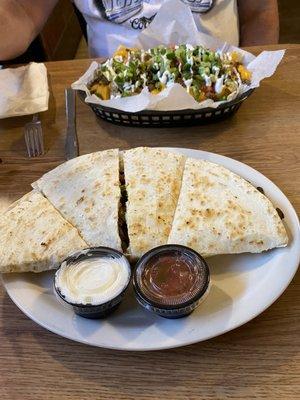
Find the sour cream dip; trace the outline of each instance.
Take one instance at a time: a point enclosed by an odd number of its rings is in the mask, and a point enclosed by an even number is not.
[[[63,263],[56,277],[56,286],[64,297],[69,303],[99,305],[107,302],[120,294],[124,288],[128,283],[130,276],[128,268],[123,259],[118,259],[107,256],[99,258],[90,258],[75,262],[71,264]]]
[[[56,272],[54,282],[55,289],[60,298],[70,305],[84,307],[89,306],[93,312],[93,307],[111,303],[115,304],[121,301],[122,295],[129,283],[131,275],[130,264],[124,255],[112,249],[99,247],[99,248],[86,249],[67,258]]]

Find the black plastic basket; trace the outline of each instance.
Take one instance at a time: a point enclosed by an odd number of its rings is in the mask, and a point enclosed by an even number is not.
[[[119,125],[135,127],[176,127],[180,126],[205,124],[222,120],[234,114],[239,108],[244,100],[246,100],[252,93],[255,89],[249,89],[248,91],[235,99],[229,102],[221,104],[218,108],[206,108],[198,110],[189,109],[173,111],[156,111],[146,110],[134,113],[122,111],[96,104],[87,103],[98,117],[106,121]],[[84,101],[86,96],[85,92],[79,91],[78,93],[81,100]]]

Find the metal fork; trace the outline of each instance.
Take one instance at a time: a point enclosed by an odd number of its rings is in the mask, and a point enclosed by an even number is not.
[[[24,133],[26,146],[28,154],[29,157],[33,157],[42,155],[44,152],[43,134],[42,129],[41,122],[39,119],[38,114],[34,114],[33,117],[32,122],[26,124],[24,128]]]

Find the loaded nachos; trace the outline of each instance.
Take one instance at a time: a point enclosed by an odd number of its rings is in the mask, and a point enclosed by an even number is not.
[[[87,84],[91,94],[94,94],[103,100],[107,100],[136,95],[146,88],[153,94],[157,94],[174,83],[181,84],[198,103],[208,99],[215,101],[223,101],[230,100],[232,96],[238,93],[240,87],[244,84],[251,84],[251,74],[242,62],[242,56],[236,52],[223,53],[219,51],[212,51],[202,46],[194,46],[187,44],[170,47],[160,46],[146,50],[132,48],[130,49],[122,46],[115,52],[114,56],[98,66],[91,81]]]

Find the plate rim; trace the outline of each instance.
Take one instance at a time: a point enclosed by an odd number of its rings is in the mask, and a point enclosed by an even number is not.
[[[132,351],[154,351],[165,350],[187,346],[209,340],[222,335],[228,332],[236,329],[252,320],[261,314],[279,299],[290,284],[294,277],[298,269],[300,261],[300,250],[295,258],[294,263],[291,267],[289,279],[285,283],[272,299],[256,312],[252,314],[247,318],[222,330],[222,331],[216,334],[213,333],[201,339],[197,339],[187,340],[182,343],[175,343],[157,346],[147,347],[129,347],[99,344],[92,343],[82,338],[75,338],[70,335],[48,326],[46,323],[39,321],[36,317],[31,315],[23,306],[19,301],[12,297],[6,285],[5,274],[0,274],[2,282],[7,294],[15,305],[30,319],[47,330],[55,334],[70,340],[91,346],[109,349],[111,350]],[[287,203],[298,231],[300,234],[300,223],[297,213],[289,199],[277,185],[267,177],[257,170],[247,164],[232,158],[220,154],[197,149],[178,147],[162,147],[152,146],[155,148],[159,148],[164,150],[182,154],[189,153],[199,154],[196,158],[201,159],[208,159],[217,157],[220,160],[220,165],[224,165],[222,161],[228,162],[232,162],[238,167],[242,169],[246,168],[257,175],[259,179],[266,180],[280,195],[284,197]],[[211,161],[218,164],[219,162],[215,161]],[[195,157],[190,155],[189,157]]]

